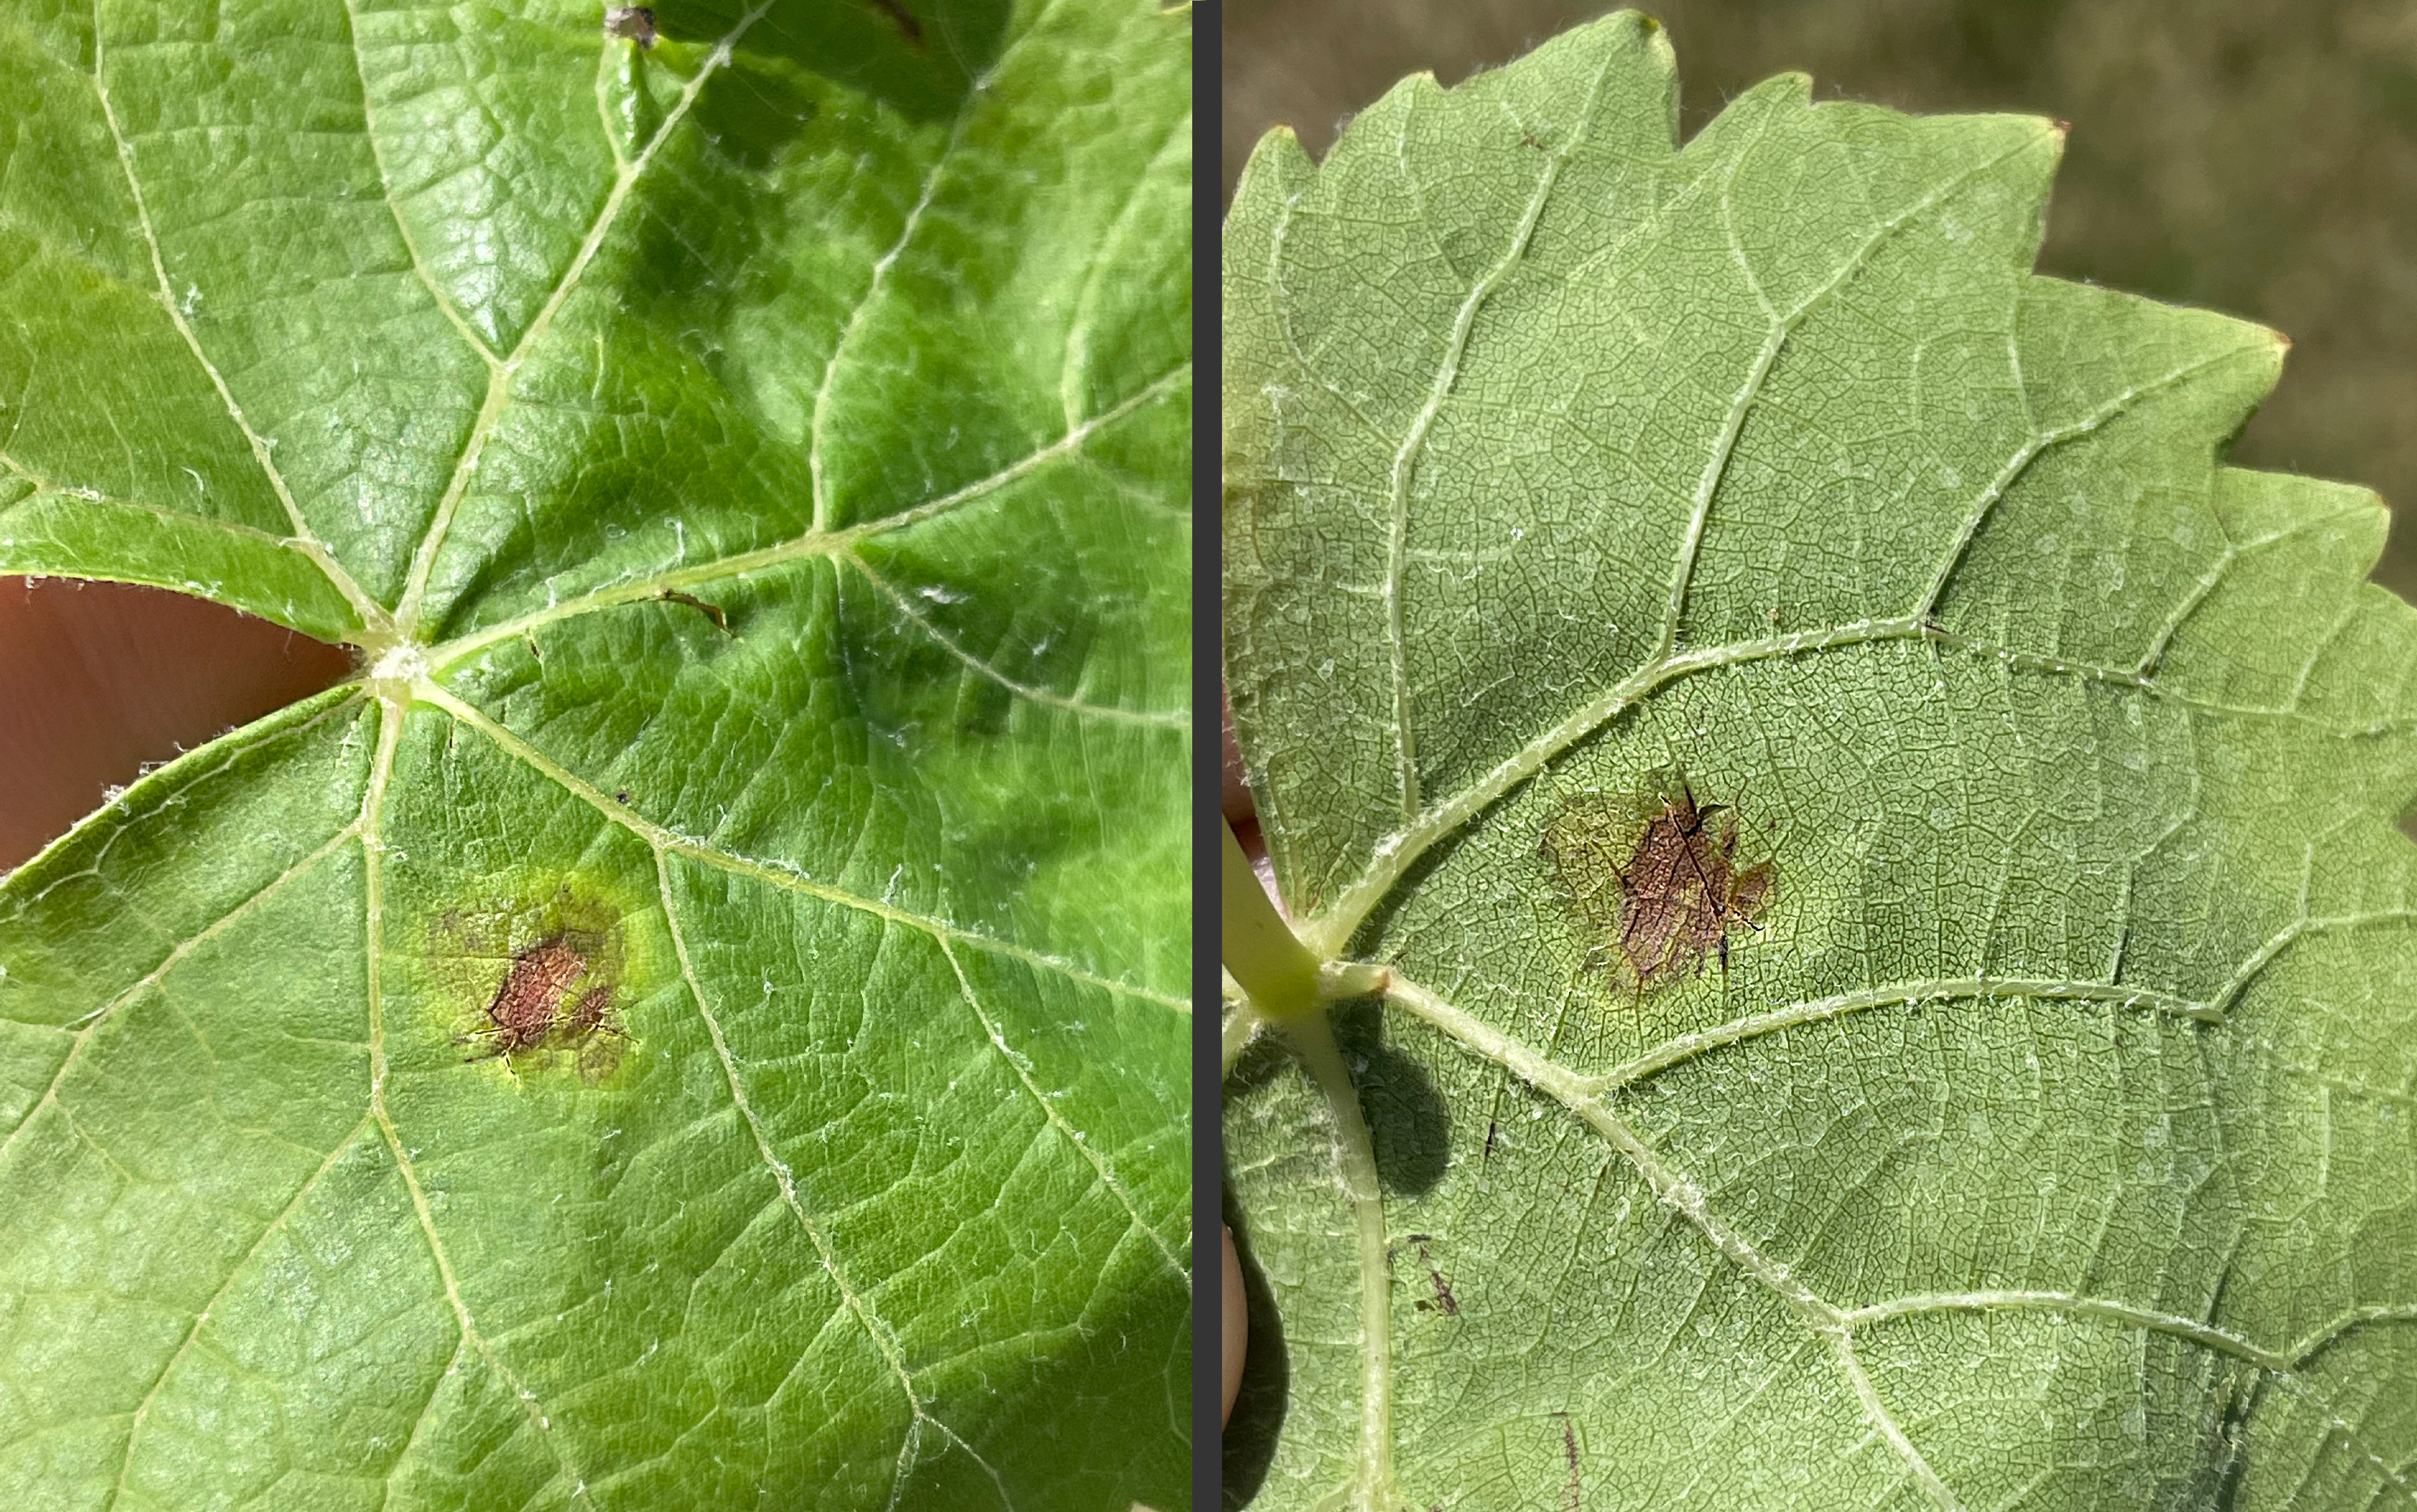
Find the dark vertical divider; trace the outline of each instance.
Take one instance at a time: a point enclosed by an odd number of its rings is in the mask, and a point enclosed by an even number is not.
[[[1210,1512],[1221,1504],[1222,1141],[1220,1053],[1220,934],[1222,661],[1222,312],[1219,254],[1222,239],[1222,38],[1220,0],[1193,4],[1193,751],[1195,837],[1193,852],[1193,1508]]]

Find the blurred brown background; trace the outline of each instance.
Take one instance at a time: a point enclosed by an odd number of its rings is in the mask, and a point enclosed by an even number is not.
[[[2249,317],[2288,333],[2295,344],[2280,387],[2232,451],[2235,462],[2360,482],[2417,515],[2417,4],[2397,0],[1668,0],[1644,7],[1669,25],[1682,74],[1685,131],[1697,130],[1729,95],[1779,70],[1810,71],[1817,98],[1856,98],[1915,112],[2014,110],[2062,118],[2073,128],[2050,214],[2042,270]],[[1271,125],[1292,124],[1313,154],[1323,154],[1342,119],[1406,73],[1429,69],[1447,84],[1509,60],[1553,32],[1616,8],[1570,0],[1227,0],[1224,34],[1224,172],[1227,195],[1253,143]],[[2417,530],[2397,518],[2379,579],[2417,595]]]
[[[111,788],[129,785],[149,766],[169,760],[222,732],[331,685],[352,671],[349,653],[210,602],[133,585],[0,576],[0,875],[18,865],[101,803]]]

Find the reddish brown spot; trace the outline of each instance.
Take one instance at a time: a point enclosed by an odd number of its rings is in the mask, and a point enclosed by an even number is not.
[[[707,616],[722,634],[732,634],[726,611],[719,605],[680,590],[666,588],[660,591],[658,596],[661,600],[692,607]]]
[[[883,12],[899,29],[903,37],[911,44],[920,46],[923,39],[922,28],[914,16],[900,0],[873,0],[874,7]]]
[[[1684,779],[1676,780],[1676,792],[1663,798],[1633,840],[1607,805],[1596,802],[1573,803],[1546,828],[1542,849],[1592,939],[1588,964],[1609,965],[1614,948],[1640,989],[1681,970],[1699,970],[1707,956],[1715,956],[1725,970],[1729,948],[1741,928],[1752,928],[1771,901],[1773,880],[1769,864],[1736,865],[1739,831],[1734,811],[1725,805],[1699,806]]]
[[[642,51],[652,49],[658,38],[654,11],[647,7],[616,7],[608,9],[605,19],[606,33],[610,38],[633,41]]]
[[[1449,1283],[1432,1259],[1428,1245],[1429,1236],[1412,1236],[1420,1241],[1420,1260],[1428,1269],[1435,1296],[1434,1306],[1447,1316],[1457,1317],[1460,1311],[1456,1297]]]
[[[623,1032],[608,1018],[614,995],[614,987],[608,984],[589,988],[576,1002],[568,1018],[568,1034],[575,1040],[599,1031],[614,1033]]]
[[[553,1030],[561,1010],[561,999],[587,970],[586,958],[557,935],[518,953],[486,1010],[493,1028],[485,1031],[494,1041],[493,1054],[509,1054],[540,1046]]]

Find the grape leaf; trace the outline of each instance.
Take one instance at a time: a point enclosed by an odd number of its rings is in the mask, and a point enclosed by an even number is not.
[[[1187,1501],[1188,25],[1148,0],[661,2],[650,48],[569,0],[469,7],[357,0],[109,1],[0,7],[0,569],[173,586],[359,649],[361,676],[153,772],[0,888],[0,1502],[11,1507],[1172,1507]]]
[[[1319,166],[1280,130],[1254,153],[1225,227],[1227,671],[1235,720],[1283,898],[1326,970],[1328,1009],[1276,1020],[1243,1001],[1229,1025],[1228,1200],[1254,1272],[1251,1375],[1226,1446],[1227,1500],[1271,1507],[2372,1507],[2417,1503],[2417,852],[2394,826],[2417,789],[2417,615],[2364,578],[2386,519],[2361,490],[2218,466],[2215,453],[2275,379],[2282,342],[2257,328],[2030,274],[2060,131],[2025,117],[1910,118],[1773,79],[1677,146],[1672,57],[1657,26],[1625,14],[1448,92],[1414,77],[1361,115]]]

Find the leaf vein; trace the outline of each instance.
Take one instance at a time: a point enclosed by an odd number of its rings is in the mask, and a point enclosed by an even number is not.
[[[1188,159],[1194,115],[1187,109],[1174,123],[1164,140],[1136,180],[1090,262],[1069,325],[1066,351],[1061,365],[1059,390],[1068,431],[1079,428],[1085,419],[1075,383],[1082,364],[1088,357],[1088,328],[1102,274],[1130,231],[1137,210],[1160,163],[1178,152]]]
[[[415,634],[434,562],[489,436],[507,405],[513,377],[545,335],[614,226],[634,185],[688,114],[708,81],[726,66],[737,39],[770,8],[773,0],[759,0],[711,50],[638,156],[622,168],[582,244],[510,354],[491,369],[489,388],[423,540],[415,555],[396,617],[406,635]]]
[[[571,1489],[574,1499],[594,1507],[585,1480],[570,1459],[539,1399],[479,1332],[461,1293],[457,1275],[433,1222],[433,1211],[396,1129],[381,1105],[372,1115],[405,1183],[423,1238],[428,1245],[463,1341],[472,1348],[512,1391]]]
[[[227,383],[205,351],[171,288],[158,235],[134,164],[131,145],[120,128],[105,82],[105,23],[99,0],[93,0],[93,86],[129,193],[156,280],[155,297],[220,398],[234,424],[244,437],[293,527],[296,542],[361,619],[364,628],[375,635],[388,624],[388,615],[312,534],[272,456],[270,446],[251,426]]]
[[[35,1103],[0,1143],[0,1161],[45,1107],[54,1104],[60,1089],[95,1032],[110,1020],[119,1007],[160,981],[194,949],[218,935],[359,832],[357,825],[347,825],[185,941],[179,941],[154,969],[84,1016],[73,1031],[73,1042],[41,1098]]]
[[[1697,673],[1824,650],[1893,641],[1919,640],[1995,659],[2016,668],[2118,685],[2179,706],[2212,714],[2303,723],[2345,737],[2371,737],[2406,728],[2404,721],[2383,721],[2355,727],[2333,725],[2299,710],[2226,704],[2161,684],[2134,671],[2015,649],[1947,631],[1923,618],[1875,619],[1673,655],[1649,664],[1573,712],[1412,826],[1390,835],[1376,847],[1361,878],[1343,892],[1334,905],[1303,923],[1304,942],[1330,957],[1338,954],[1362,921],[1428,848],[1467,823],[1570,748],[1602,729],[1662,687]]]
[[[380,1508],[391,1498],[393,1477],[409,1459],[422,1430],[432,1418],[445,1383],[460,1366],[466,1340],[457,1339],[452,1354],[448,1358],[445,1368],[432,1383],[428,1397],[393,1460],[380,1478]]]
[[[778,1156],[762,1123],[747,1097],[743,1080],[693,968],[671,884],[669,849],[655,848],[660,898],[683,979],[711,1041],[735,1105],[779,1191],[782,1199],[809,1238],[826,1273],[839,1291],[847,1310],[856,1318],[889,1367],[905,1397],[913,1422],[927,1423],[963,1450],[988,1474],[1011,1512],[1012,1504],[1000,1474],[947,1425],[931,1413],[917,1388],[895,1333],[843,1272],[829,1237],[802,1205],[790,1167]]]
[[[0,466],[33,486],[34,493],[0,510],[3,514],[46,496],[60,496],[112,508],[142,512],[165,522],[209,529],[250,543],[254,542],[294,552],[318,564],[307,551],[307,543],[291,537],[282,537],[251,525],[190,512],[117,497],[78,485],[60,484],[34,473],[5,453],[0,453]]]
[[[1047,8],[1025,31],[1008,40],[987,69],[971,81],[958,106],[949,135],[925,176],[917,199],[903,219],[896,241],[874,263],[863,292],[840,328],[816,391],[809,424],[808,463],[813,496],[813,531],[818,535],[829,529],[830,506],[822,458],[825,425],[833,385],[850,343],[881,293],[889,272],[912,241],[952,159],[961,149],[982,99],[1016,48],[1037,32]]]
[[[956,978],[964,1001],[978,1019],[987,1038],[1042,1112],[1048,1124],[1065,1138],[1093,1168],[1102,1186],[1112,1194],[1178,1276],[1189,1275],[1173,1248],[1146,1217],[1104,1154],[1067,1119],[1033,1077],[1028,1060],[1010,1046],[998,1025],[980,1003],[950,941],[943,937],[935,941]]]
[[[1087,717],[1164,729],[1188,730],[1191,726],[1189,711],[1168,713],[1100,704],[1041,688],[1012,679],[987,660],[971,652],[911,605],[905,596],[857,553],[847,552],[837,555],[862,576],[904,619],[938,647],[977,674],[1025,699]]]
[[[415,696],[440,708],[596,809],[602,816],[646,841],[651,847],[908,926],[932,936],[1002,954],[1077,981],[1188,1013],[1187,1000],[1102,975],[1067,960],[824,883],[778,863],[738,856],[643,820],[589,784],[551,760],[513,732],[441,687],[424,682],[415,686]]]
[[[1710,1028],[1680,1034],[1586,1083],[1598,1093],[1625,1089],[1713,1050],[1758,1037],[1876,1008],[1969,999],[1986,1000],[2018,999],[2104,1002],[2215,1024],[2224,1021],[2216,1005],[2147,988],[2097,981],[1977,976],[1904,982],[1788,1005],[1751,1015]]]
[[[2237,348],[2185,364],[2148,381],[2123,389],[2077,420],[2031,435],[2008,459],[1974,500],[1915,612],[1916,619],[1930,619],[1988,517],[2039,456],[2068,442],[2089,436],[2130,411],[2139,401],[2226,363],[2252,354],[2249,349]]]
[[[1421,805],[1408,675],[1404,595],[1411,478],[1432,425],[1455,385],[1476,317],[1486,300],[1508,280],[1523,261],[1565,164],[1584,138],[1584,128],[1598,104],[1612,64],[1607,57],[1596,71],[1579,125],[1544,161],[1536,184],[1501,255],[1473,284],[1458,308],[1429,392],[1395,452],[1389,480],[1388,552],[1384,588],[1397,762],[1405,824],[1416,823]],[[1402,176],[1411,178],[1405,162]]]
[[[491,369],[502,361],[483,336],[472,328],[432,274],[395,192],[375,123],[367,71],[360,46],[358,0],[343,0],[347,24],[347,43],[360,92],[363,134],[378,174],[380,196],[389,210],[416,276],[449,324]]]
[[[432,648],[431,661],[440,671],[492,645],[566,619],[602,609],[660,598],[666,589],[686,589],[752,573],[793,561],[838,555],[858,542],[909,527],[963,508],[1080,449],[1090,437],[1166,394],[1190,378],[1193,364],[1187,359],[1125,400],[1002,469],[921,505],[841,531],[813,531],[774,545],[638,578],[620,580]]]
[[[1720,194],[1724,226],[1733,255],[1756,300],[1773,322],[1732,404],[1699,479],[1674,573],[1658,656],[1665,660],[1677,648],[1695,564],[1710,513],[1748,414],[1765,392],[1768,377],[1783,347],[1805,317],[1848,283],[1867,266],[1872,255],[1899,231],[1937,207],[1974,179],[2036,146],[2029,140],[1957,175],[1881,224],[1828,278],[1784,315],[1770,304],[1733,228],[1729,190],[1747,155],[1767,131],[1771,117],[1765,116],[1756,139],[1741,148]]]
[[[217,1306],[228,1293],[237,1278],[271,1238],[276,1235],[372,1122],[367,1112],[334,1146],[231,1268],[223,1281],[195,1313],[181,1340],[160,1368],[135,1409],[121,1455],[120,1471],[103,1504],[104,1512],[126,1493],[129,1475],[147,1415],[162,1386],[190,1351]]]
[[[1704,1189],[1667,1163],[1602,1100],[1584,1078],[1395,972],[1388,972],[1383,995],[1470,1051],[1519,1077],[1577,1115],[1637,1171],[1658,1201],[1696,1229],[1719,1255],[1770,1291],[1831,1348],[1864,1414],[1933,1504],[1946,1512],[1958,1512],[1961,1504],[1913,1444],[1869,1381],[1852,1349],[1850,1313],[1817,1294],[1786,1266],[1762,1254],[1741,1231],[1711,1210]]]

